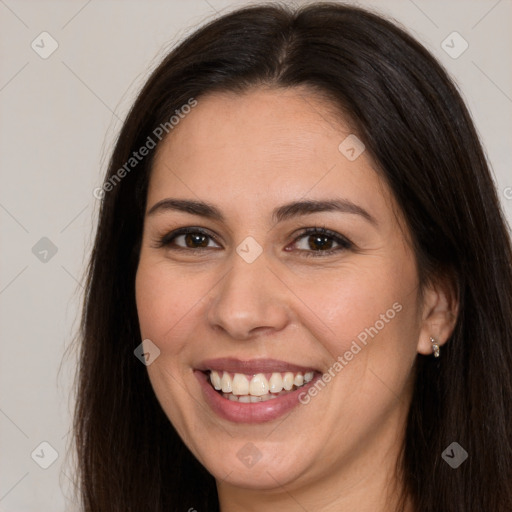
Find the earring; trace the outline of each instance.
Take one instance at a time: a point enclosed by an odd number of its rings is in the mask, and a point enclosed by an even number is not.
[[[432,347],[435,359],[436,357],[437,359],[440,355],[440,347],[436,340],[435,340],[431,335],[430,340],[432,344]]]

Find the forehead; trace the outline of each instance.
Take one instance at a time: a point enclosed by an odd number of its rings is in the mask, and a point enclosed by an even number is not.
[[[259,88],[242,94],[216,93],[199,98],[197,106],[186,115],[159,146],[151,175],[148,202],[159,200],[168,195],[187,197],[195,196],[221,201],[228,198],[244,197],[246,209],[253,198],[261,207],[272,199],[276,201],[290,200],[305,196],[324,199],[326,194],[348,195],[361,201],[371,197],[375,208],[384,208],[389,195],[366,151],[351,162],[339,148],[348,136],[354,137],[348,124],[333,105],[304,88],[273,89]]]
[[[259,88],[241,94],[227,93],[215,93],[199,98],[197,106],[181,121],[164,143],[164,147],[173,151],[193,149],[195,154],[211,151],[221,155],[223,149],[229,152],[237,147],[243,148],[244,153],[232,155],[241,159],[245,156],[255,156],[264,148],[265,152],[277,157],[287,149],[286,159],[315,151],[329,137],[333,138],[332,143],[336,145],[336,140],[344,133],[349,134],[349,129],[344,126],[340,116],[333,115],[333,107],[303,89],[263,89]]]

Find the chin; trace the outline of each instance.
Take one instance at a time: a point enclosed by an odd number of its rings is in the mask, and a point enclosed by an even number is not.
[[[222,463],[217,459],[213,461],[210,453],[203,463],[208,471],[213,475],[218,484],[225,484],[246,489],[262,491],[271,491],[276,488],[282,490],[282,486],[288,486],[302,475],[310,465],[303,456],[291,457],[289,448],[282,444],[278,453],[272,446],[267,449],[256,449],[256,443],[249,442],[245,443],[238,443],[243,447],[228,454],[228,450],[223,450]]]

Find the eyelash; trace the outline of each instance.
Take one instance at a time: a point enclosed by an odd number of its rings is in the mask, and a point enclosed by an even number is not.
[[[324,227],[314,227],[305,229],[294,239],[293,244],[297,243],[300,239],[315,235],[322,235],[326,236],[336,243],[339,247],[327,250],[306,250],[298,249],[306,257],[317,257],[328,256],[341,251],[352,249],[354,245],[346,238],[339,234]]]
[[[323,235],[328,237],[338,244],[337,248],[326,250],[299,250],[306,257],[317,257],[328,256],[338,252],[354,248],[353,243],[345,237],[324,227],[314,227],[305,229],[294,239],[292,243],[296,243],[303,238],[314,235]],[[180,228],[167,234],[162,237],[155,240],[154,248],[162,248],[166,247],[171,250],[178,251],[203,251],[211,248],[206,247],[190,248],[178,246],[172,246],[172,242],[178,237],[182,235],[193,234],[199,234],[204,235],[212,239],[216,244],[220,245],[220,243],[214,235],[204,229],[195,227]]]

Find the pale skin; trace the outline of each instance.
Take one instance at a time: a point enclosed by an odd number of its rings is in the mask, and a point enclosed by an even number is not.
[[[160,145],[150,179],[146,212],[166,198],[206,202],[222,213],[222,220],[167,208],[146,215],[136,285],[136,296],[142,339],[152,339],[162,353],[147,369],[155,392],[164,410],[189,449],[216,479],[222,512],[249,511],[337,511],[382,512],[395,510],[397,491],[401,487],[394,470],[402,442],[413,382],[412,370],[417,354],[432,355],[430,336],[434,336],[442,347],[453,331],[457,308],[452,290],[443,282],[427,286],[420,301],[416,261],[397,205],[367,152],[351,162],[337,149],[352,130],[332,114],[332,109],[308,90],[258,88],[241,95],[219,93],[198,98],[198,104]],[[327,371],[338,356],[342,356],[361,332],[374,324],[397,302],[403,309],[306,405],[299,405],[284,417],[258,425],[235,423],[219,417],[206,405],[193,371],[203,359],[230,357],[241,359],[271,358]],[[348,201],[366,212],[371,219],[353,211],[322,211],[296,215],[277,221],[271,215],[276,208],[297,201]],[[157,247],[157,240],[181,227],[202,228],[209,236],[201,238],[177,236],[168,247]],[[309,245],[315,235],[302,236],[303,229],[323,227],[352,242],[348,248],[327,236],[320,245]],[[249,264],[235,250],[250,235],[264,251]],[[262,457],[252,468],[244,465],[236,453],[250,441]],[[198,248],[197,238],[207,246]]]

